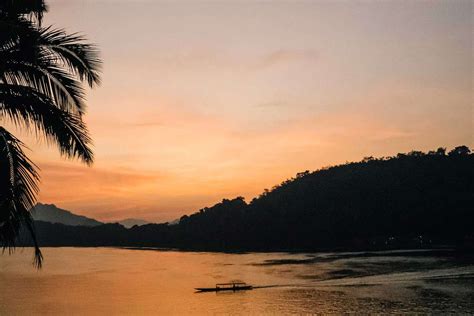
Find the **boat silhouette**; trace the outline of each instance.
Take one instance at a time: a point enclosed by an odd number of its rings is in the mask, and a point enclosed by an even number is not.
[[[215,287],[207,288],[196,288],[194,289],[198,292],[211,292],[230,291],[235,291],[252,290],[253,286],[249,285],[244,282],[240,281],[232,281],[228,283],[217,283]]]

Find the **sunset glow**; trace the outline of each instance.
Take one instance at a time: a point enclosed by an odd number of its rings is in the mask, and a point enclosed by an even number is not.
[[[14,131],[32,150],[31,157],[41,169],[42,182],[39,200],[100,220],[109,221],[132,217],[161,222],[175,219],[226,198],[244,196],[248,201],[263,191],[302,171],[361,159],[366,156],[386,156],[415,149],[424,151],[442,146],[473,145],[472,82],[472,1],[365,2],[339,1],[263,2],[139,1],[51,0],[44,24],[65,27],[68,32],[81,31],[100,48],[104,62],[101,88],[88,91],[86,120],[94,141],[95,164],[90,168],[76,162],[63,160],[54,149],[39,144],[24,131]]]

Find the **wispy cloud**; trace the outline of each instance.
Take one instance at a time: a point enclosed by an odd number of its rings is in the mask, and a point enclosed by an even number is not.
[[[81,199],[84,196],[92,196],[97,197],[109,195],[114,196],[136,191],[166,178],[165,174],[154,171],[139,170],[139,171],[128,168],[113,168],[93,167],[91,168],[79,165],[73,165],[69,163],[49,163],[39,162],[38,164],[41,169],[42,179],[42,185],[41,198],[50,200],[53,199],[57,201]]]
[[[279,48],[280,49],[269,50],[260,54],[254,54],[250,55],[242,54],[239,55],[223,51],[215,50],[199,50],[195,49],[181,50],[176,50],[169,52],[160,52],[150,57],[150,63],[143,68],[142,71],[158,68],[162,70],[167,69],[171,69],[182,72],[184,70],[188,71],[199,69],[211,69],[215,70],[230,69],[235,71],[263,69],[270,68],[276,66],[294,63],[317,63],[321,57],[317,50],[307,49]]]
[[[281,64],[286,64],[294,62],[309,62],[314,63],[319,60],[319,53],[314,50],[306,50],[284,49],[280,49],[266,54],[259,59],[255,65],[255,68],[266,68],[274,66]]]

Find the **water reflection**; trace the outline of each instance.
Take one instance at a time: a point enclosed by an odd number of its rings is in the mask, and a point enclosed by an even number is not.
[[[474,263],[468,255],[459,256],[449,252],[410,252],[356,253],[290,254],[283,253],[233,254],[97,248],[48,248],[44,250],[46,259],[44,270],[36,272],[30,264],[30,253],[27,249],[12,256],[2,255],[0,261],[0,314],[29,314],[34,313],[73,314],[102,314],[106,313],[135,314],[212,314],[216,313],[235,314],[263,314],[362,312],[366,313],[399,312],[421,313],[432,312],[474,312]],[[242,279],[254,285],[277,285],[273,287],[240,292],[195,294],[194,287],[209,287],[232,279]]]

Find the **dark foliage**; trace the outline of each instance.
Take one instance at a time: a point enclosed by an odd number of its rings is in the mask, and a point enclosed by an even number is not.
[[[32,223],[31,215],[29,211],[34,205],[35,201],[35,196],[38,191],[37,182],[39,178],[36,167],[23,152],[24,144],[2,127],[0,127],[0,168],[0,209],[0,245],[5,249],[12,250],[15,245],[14,241],[19,233],[22,223],[30,234],[35,250],[34,262],[36,266],[41,266],[42,256],[36,240]]]
[[[99,79],[101,62],[97,50],[93,45],[86,43],[84,38],[77,34],[68,35],[64,30],[41,26],[42,17],[47,8],[44,0],[0,0],[0,123],[9,122],[58,147],[61,154],[67,158],[78,158],[89,165],[93,162],[90,137],[82,116],[85,112],[85,92],[83,84],[93,87],[99,84]],[[39,177],[33,163],[25,156],[23,144],[0,125],[0,248],[12,252],[15,247],[15,241],[21,225],[28,228],[34,242],[35,233],[31,216],[29,212],[36,201]],[[39,248],[35,245],[35,266],[41,266],[42,256]]]
[[[349,163],[312,172],[303,172],[257,197],[247,204],[242,197],[227,200],[188,216],[183,216],[178,225],[154,224],[134,227],[128,230],[119,225],[104,225],[90,228],[82,227],[71,227],[58,224],[38,223],[40,244],[47,246],[108,246],[173,247],[188,249],[234,251],[243,250],[306,250],[388,248],[421,246],[426,247],[437,244],[448,244],[472,247],[474,218],[474,157],[466,146],[459,146],[447,155],[443,148],[427,153],[413,152],[392,157],[376,159],[369,157],[360,162]]]

